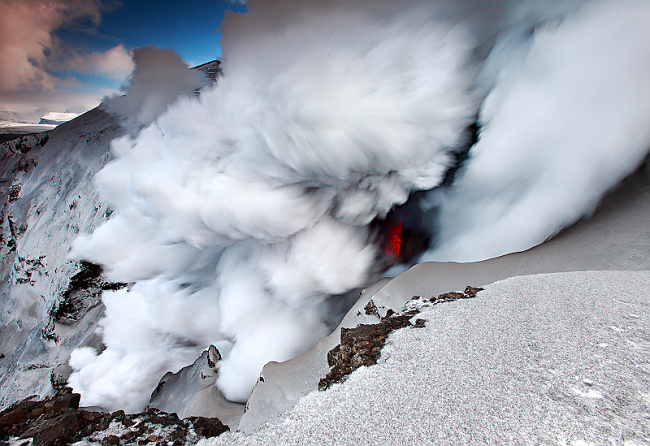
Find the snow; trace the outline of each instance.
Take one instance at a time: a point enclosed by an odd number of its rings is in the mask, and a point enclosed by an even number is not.
[[[647,444],[650,440],[649,415],[650,376],[648,372],[650,313],[650,272],[599,271],[545,274],[514,277],[489,285],[473,299],[452,302],[425,308],[417,317],[427,320],[426,329],[408,328],[392,333],[377,365],[358,369],[346,381],[323,392],[315,391],[302,398],[294,408],[280,420],[250,435],[241,432],[227,433],[216,439],[202,441],[198,445],[247,444],[503,444]]]
[[[40,122],[42,124],[51,124],[58,125],[69,121],[75,118],[80,115],[78,113],[60,112],[49,112],[41,117]]]
[[[614,191],[608,195],[592,218],[575,225],[548,242],[524,252],[515,253],[486,261],[469,263],[425,263],[416,265],[392,280],[385,279],[366,288],[359,300],[342,321],[341,326],[350,328],[360,323],[373,323],[372,317],[357,314],[371,298],[384,314],[388,308],[398,312],[413,295],[431,296],[457,289],[464,289],[465,285],[482,286],[510,277],[543,273],[603,270],[650,270],[650,240],[647,236],[647,223],[650,219],[650,167],[647,163]],[[340,341],[337,330],[304,355],[283,363],[268,363],[262,371],[265,381],[257,384],[248,402],[249,408],[238,426],[243,432],[252,432],[268,421],[276,421],[282,413],[292,408],[300,398],[317,388],[319,379],[327,373],[326,353]]]
[[[101,312],[100,305],[88,309],[87,317],[72,327],[62,324],[51,327],[50,311],[68,286],[69,279],[78,270],[77,263],[69,258],[70,245],[80,232],[88,232],[107,219],[110,210],[100,200],[92,179],[97,171],[110,159],[109,146],[111,140],[123,133],[115,118],[99,110],[95,109],[72,121],[59,126],[47,135],[29,136],[0,145],[0,191],[3,200],[0,205],[0,232],[3,242],[0,246],[0,279],[0,351],[7,357],[0,362],[0,404],[5,405],[32,394],[43,396],[52,391],[49,381],[51,368],[67,362],[71,350],[79,344],[87,334],[93,331]],[[55,328],[54,333],[59,339],[57,344],[41,335],[49,328]],[[31,150],[20,151],[15,146],[22,140]],[[15,199],[7,199],[10,187],[17,192]]]
[[[12,133],[19,134],[36,133],[51,130],[57,126],[53,124],[17,123],[18,122],[0,120],[0,133]]]

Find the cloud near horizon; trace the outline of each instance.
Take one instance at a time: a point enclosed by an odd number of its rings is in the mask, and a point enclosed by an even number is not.
[[[104,52],[95,52],[88,54],[77,54],[71,59],[66,62],[67,67],[73,69],[86,73],[90,72],[99,73],[118,80],[124,80],[133,71],[134,65],[132,58],[132,52],[126,50],[122,44],[120,44]]]
[[[58,77],[51,71],[62,68],[86,73],[93,72],[118,80],[126,78],[133,67],[130,55],[121,44],[103,52],[84,54],[69,48],[54,34],[57,30],[66,27],[86,27],[90,32],[98,26],[104,13],[113,9],[117,4],[96,0],[0,0],[0,6],[3,12],[0,18],[0,108],[16,112],[26,119],[33,119],[37,108],[47,107],[49,111],[63,111],[70,108],[87,109],[98,104],[102,96],[112,92],[94,93],[84,93],[64,91],[72,87],[83,87],[78,81]],[[31,101],[40,95],[38,105]],[[17,99],[21,94],[26,99],[22,102]]]

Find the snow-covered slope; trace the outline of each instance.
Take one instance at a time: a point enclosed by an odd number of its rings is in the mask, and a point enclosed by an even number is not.
[[[96,109],[47,133],[25,137],[0,145],[2,160],[0,175],[2,198],[0,205],[0,255],[2,259],[0,270],[2,281],[0,285],[0,353],[4,356],[0,360],[0,404],[4,405],[29,394],[44,394],[50,391],[49,376],[53,367],[66,362],[70,351],[90,329],[86,324],[96,324],[97,313],[78,324],[73,319],[79,319],[100,301],[98,295],[78,304],[78,312],[56,323],[54,314],[69,285],[70,279],[80,268],[78,263],[68,258],[70,245],[80,232],[88,232],[109,216],[110,210],[100,201],[93,182],[94,175],[109,158],[109,142],[123,133],[115,117]]]
[[[303,445],[414,444],[467,445],[471,444],[526,445],[641,445],[650,443],[649,409],[650,379],[648,372],[650,313],[650,272],[607,272],[601,271],[524,276],[507,279],[488,286],[474,298],[423,307],[416,317],[426,320],[425,328],[404,328],[391,334],[376,366],[358,368],[346,381],[323,392],[315,391],[302,398],[291,411],[275,422],[250,435],[229,432],[216,439],[201,441],[199,445]],[[412,291],[412,275],[392,280],[393,290]],[[419,274],[421,282],[434,280],[421,267]]]
[[[112,142],[134,128],[120,108],[127,108],[135,114],[143,107],[155,117],[181,94],[191,95],[196,87],[207,86],[214,80],[202,82],[207,75],[201,71],[188,71],[186,65],[169,50],[149,48],[136,50],[139,64],[127,89],[136,94],[109,99],[100,106],[45,133],[23,136],[0,145],[0,278],[0,402],[2,406],[32,394],[45,395],[53,391],[51,384],[64,385],[69,374],[68,360],[72,349],[82,344],[101,348],[101,341],[94,332],[105,311],[100,299],[103,290],[120,288],[126,284],[110,284],[103,278],[101,266],[85,262],[70,254],[72,242],[81,234],[87,234],[108,220],[114,211],[100,196],[95,181],[95,175],[113,156],[110,150]],[[202,70],[218,71],[218,63],[204,64]],[[147,81],[141,83],[138,76],[145,77]],[[160,58],[166,63],[161,69]]]
[[[650,241],[647,223],[650,219],[650,165],[646,163],[614,192],[608,195],[591,219],[580,222],[546,243],[526,251],[476,263],[420,263],[391,281],[385,279],[366,289],[357,303],[344,318],[341,327],[354,327],[359,323],[366,323],[374,321],[362,310],[370,299],[385,313],[389,309],[400,311],[403,305],[415,295],[434,296],[448,291],[464,289],[466,285],[481,286],[509,277],[540,273],[599,270],[650,270]],[[307,353],[284,363],[268,363],[262,371],[263,382],[258,382],[249,401],[249,409],[244,415],[239,427],[244,431],[251,432],[290,409],[303,397],[318,388],[318,382],[327,372],[327,352],[340,342],[340,328]]]

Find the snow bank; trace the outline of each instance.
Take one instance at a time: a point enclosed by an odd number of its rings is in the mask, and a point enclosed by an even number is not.
[[[548,444],[641,445],[650,441],[650,431],[648,427],[650,380],[647,369],[650,340],[645,334],[650,327],[650,272],[601,272],[562,273],[517,277],[494,283],[472,299],[441,304],[422,311],[417,317],[427,320],[425,329],[408,328],[392,333],[377,365],[358,369],[343,383],[323,392],[314,392],[301,399],[297,406],[280,421],[264,427],[254,434],[227,433],[218,438],[199,442],[204,446],[243,444],[459,444]]]

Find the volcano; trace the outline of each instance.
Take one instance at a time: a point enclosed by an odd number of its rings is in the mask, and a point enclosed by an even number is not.
[[[49,394],[51,382],[65,383],[81,394],[81,405],[136,413],[152,403],[152,393],[182,415],[215,415],[225,407],[242,430],[252,430],[298,403],[327,371],[327,352],[340,342],[340,331],[402,312],[415,294],[426,299],[518,275],[593,270],[648,270],[644,196],[650,135],[650,42],[646,31],[650,8],[642,1],[535,2],[404,2],[290,2],[252,3],[247,14],[229,17],[223,28],[224,60],[191,71],[171,53],[146,47],[135,52],[136,68],[122,97],[107,99],[103,105],[46,133],[15,139],[2,145],[2,257],[1,400],[5,405],[29,394]],[[384,274],[401,273],[396,279],[382,279]]]

